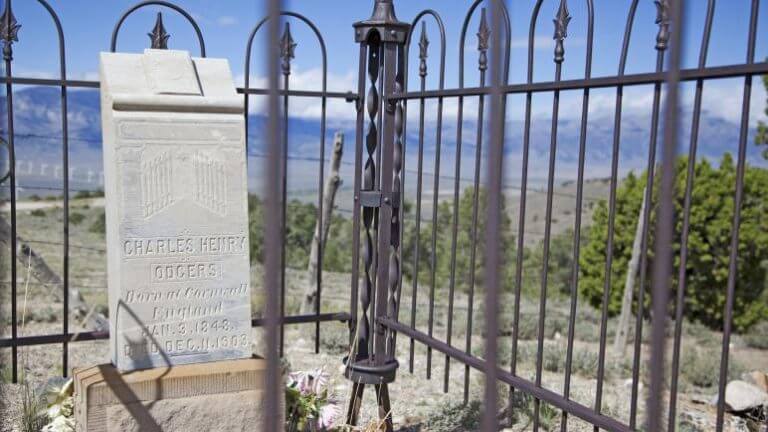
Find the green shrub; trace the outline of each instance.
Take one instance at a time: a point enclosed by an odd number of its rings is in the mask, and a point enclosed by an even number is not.
[[[522,424],[527,425],[522,429],[514,429],[517,430],[532,430],[530,426],[535,416],[535,402],[533,397],[520,391],[517,391],[512,394],[510,408],[514,424],[518,425]],[[554,407],[542,401],[539,405],[539,427],[545,431],[554,431],[558,429],[561,412]]]
[[[7,384],[12,382],[12,371],[11,367],[7,364],[4,364],[0,365],[0,384]]]
[[[45,307],[33,309],[30,313],[29,320],[31,321],[43,323],[53,323],[57,321],[60,312],[56,311],[50,306],[45,306]]]
[[[69,215],[69,220],[70,224],[74,225],[78,225],[84,221],[85,220],[85,216],[81,213],[74,212]]]
[[[559,430],[558,425],[560,424],[559,420],[560,418],[561,412],[551,405],[547,403],[541,402],[539,412],[540,427],[545,431],[552,431]]]
[[[727,152],[717,167],[705,159],[696,163],[694,189],[691,196],[692,201],[688,247],[690,251],[685,272],[687,279],[685,313],[688,320],[700,322],[713,329],[722,329],[726,297],[723,292],[728,280],[731,233],[734,208],[733,199],[736,177],[736,164]],[[763,265],[768,259],[768,218],[764,218],[765,204],[768,200],[768,170],[755,166],[747,166],[744,183],[745,200],[741,210],[742,220],[738,247],[739,259],[733,315],[734,328],[740,332],[746,331],[754,324],[768,317],[768,305],[764,300],[768,277],[768,266]],[[618,190],[615,215],[613,259],[608,310],[613,316],[620,312],[626,273],[631,254],[638,217],[643,200],[646,174],[634,175],[630,173],[622,182]],[[601,308],[605,278],[606,244],[608,236],[608,207],[606,201],[601,201],[595,211],[587,242],[580,257],[581,268],[580,297],[596,308]],[[683,214],[688,158],[682,157],[676,160],[675,209],[677,214]],[[652,210],[647,247],[649,269],[653,267],[655,220],[660,185],[658,175],[653,186],[653,200],[649,205]],[[678,218],[675,228],[673,250],[679,252],[682,224]],[[646,279],[646,312],[652,299],[651,277]],[[676,270],[673,274],[672,291],[676,290],[678,283]],[[670,302],[670,314],[674,309],[674,302]]]
[[[347,353],[349,349],[349,332],[344,328],[336,328],[332,329],[328,329],[321,332],[320,341],[323,351],[334,355]]]
[[[575,325],[576,325],[575,334],[576,339],[588,342],[598,342],[600,335],[600,325],[588,320],[577,319]]]
[[[694,346],[682,347],[680,370],[680,375],[684,382],[688,384],[703,388],[709,388],[718,385],[720,373],[720,362],[721,356],[720,349],[710,348],[699,348]],[[729,361],[728,380],[739,378],[745,368],[732,357]]]
[[[681,357],[681,376],[686,383],[699,387],[708,388],[717,385],[719,378],[720,356],[713,351],[703,352],[694,347],[688,347],[688,349],[684,350]]]
[[[91,225],[89,228],[89,232],[100,234],[104,234],[106,229],[105,215],[106,214],[102,212]]]
[[[440,410],[430,415],[425,423],[426,429],[430,431],[451,432],[459,432],[479,430],[482,418],[481,401],[472,401],[467,404],[456,403],[448,405],[444,405]]]
[[[44,427],[48,420],[47,416],[44,409],[45,405],[42,401],[40,396],[36,394],[27,380],[24,380],[22,387],[22,402],[21,423],[20,428],[22,432],[38,432]]]
[[[577,374],[589,378],[596,378],[597,374],[599,359],[598,354],[587,349],[574,349],[572,364],[572,371]]]
[[[745,343],[748,347],[757,349],[768,350],[768,321],[764,321],[754,327],[747,333],[742,336]]]
[[[532,314],[527,314],[521,313],[519,318],[518,333],[518,340],[536,340],[538,336],[538,317]]]
[[[46,214],[45,210],[41,209],[35,209],[31,211],[30,212],[30,216],[39,217],[45,217],[46,215]]]
[[[564,370],[566,357],[566,348],[559,344],[547,344],[544,346],[543,359],[543,366],[544,370],[552,372],[560,372]]]

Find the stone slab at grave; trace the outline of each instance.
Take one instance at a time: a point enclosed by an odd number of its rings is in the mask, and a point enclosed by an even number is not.
[[[101,55],[102,122],[103,126],[111,347],[112,361],[120,371],[251,357],[251,324],[246,161],[244,135],[243,99],[237,95],[227,61],[220,59],[192,59],[186,51],[146,50],[143,54],[105,53]]]
[[[75,390],[75,418],[78,431],[93,432],[206,431],[259,431],[263,423],[264,381],[266,366],[264,361],[252,358],[142,370],[122,373],[109,364],[76,370],[74,374]]]
[[[264,361],[253,358],[251,344],[251,311],[246,158],[243,98],[237,95],[227,60],[192,58],[185,51],[147,50],[142,54],[102,53],[100,65],[105,184],[111,363],[75,371],[75,409],[78,431],[157,430],[167,431],[212,430],[258,430],[263,391]]]

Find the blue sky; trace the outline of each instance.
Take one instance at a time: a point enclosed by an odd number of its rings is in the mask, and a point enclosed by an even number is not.
[[[129,0],[49,0],[61,17],[66,39],[69,78],[98,80],[98,52],[108,50],[112,30],[121,13],[136,2]],[[356,90],[358,50],[354,42],[352,23],[370,16],[372,0],[294,0],[286,3],[285,9],[302,13],[318,25],[328,49],[329,89],[341,91]],[[176,0],[200,24],[209,56],[229,59],[237,85],[242,84],[245,48],[249,33],[264,13],[264,0]],[[58,75],[56,37],[49,15],[35,0],[13,0],[14,12],[22,27],[14,51],[14,74],[52,78]],[[716,158],[725,151],[736,152],[744,79],[729,79],[705,83],[702,135],[705,156]],[[708,66],[744,63],[746,56],[746,44],[751,0],[717,0]],[[642,169],[646,164],[652,95],[652,86],[640,86],[625,90],[620,172]],[[593,76],[615,76],[630,0],[595,0],[595,39]],[[192,28],[179,16],[166,9],[150,5],[131,16],[123,25],[118,42],[118,50],[138,52],[147,47],[157,11],[163,10],[165,25],[170,35],[169,48],[199,52]],[[399,19],[410,22],[421,9],[432,8],[440,13],[446,27],[446,87],[457,87],[459,34],[470,0],[394,0]],[[615,105],[615,89],[602,89],[591,93],[587,170],[591,177],[606,176],[610,169],[610,146]],[[631,42],[627,74],[653,71],[655,63],[656,11],[652,0],[640,0]],[[574,178],[582,92],[563,92],[561,103],[557,179]],[[321,57],[315,37],[302,24],[292,21],[292,29],[297,45],[290,87],[319,90]],[[290,118],[305,122],[291,129],[290,154],[300,157],[318,157],[317,120],[320,112],[317,100],[294,98],[291,102]],[[564,79],[583,77],[586,46],[586,0],[569,0],[572,18],[565,46]],[[525,81],[528,27],[535,0],[507,1],[512,21],[511,78],[512,83]],[[535,41],[534,81],[553,80],[553,20],[560,0],[545,0],[538,20]],[[552,103],[552,93],[534,95],[531,168],[540,177],[546,174]],[[508,98],[508,178],[518,178],[524,100],[517,95]],[[707,0],[687,0],[684,67],[696,66]],[[456,99],[445,101],[442,173],[453,173],[456,138]],[[464,147],[462,153],[462,177],[472,176],[477,99],[469,97],[465,102]],[[350,144],[354,133],[354,111],[351,105],[339,100],[329,102],[329,141],[337,128],[346,132]],[[476,12],[471,21],[466,42],[466,86],[477,85],[476,34],[480,15]],[[434,21],[427,20],[430,48],[428,88],[437,86],[439,39]],[[433,172],[435,103],[428,101],[425,170]],[[760,9],[757,45],[758,62],[768,56],[768,4]],[[415,103],[409,110],[407,166],[414,167],[417,111]],[[753,87],[750,128],[763,118],[765,92],[760,84]],[[262,82],[263,39],[256,39],[253,52],[252,83]],[[317,164],[296,162],[290,169],[306,175],[296,183],[313,184]],[[101,156],[83,145],[83,154],[73,147],[73,160],[86,166],[98,162]],[[48,118],[53,128],[57,127],[55,96],[49,112],[28,117],[27,130],[40,127],[35,119]],[[411,73],[410,88],[417,88],[417,49],[415,42],[410,57]],[[685,84],[682,93],[683,111],[690,112],[693,85]],[[682,116],[683,134],[680,153],[686,152],[688,140],[685,130],[690,125],[690,116]],[[83,104],[90,114],[82,118],[98,126],[98,116]],[[754,146],[750,146],[751,163],[765,163],[757,155]],[[351,176],[351,145],[344,158],[348,162],[345,175]],[[259,135],[251,136],[252,147],[258,153]],[[73,114],[79,107],[71,103],[70,123],[77,124]],[[258,99],[251,104],[254,114],[259,114]],[[99,134],[98,128],[87,131],[91,139]],[[19,101],[15,110],[21,119],[23,112]],[[28,111],[36,110],[36,103],[29,103]],[[25,127],[19,120],[17,130]]]
[[[97,52],[108,49],[111,31],[120,14],[135,2],[124,0],[49,0],[60,15],[66,35],[68,67],[73,77],[92,77],[97,70]],[[190,12],[202,28],[210,56],[229,58],[236,75],[242,75],[245,46],[249,32],[264,13],[264,0],[177,0],[178,4]],[[357,60],[351,24],[370,15],[372,0],[294,0],[285,3],[287,9],[302,13],[318,24],[329,50],[329,68],[331,73],[342,77],[356,70]],[[55,33],[48,17],[40,5],[31,0],[17,0],[13,3],[17,18],[22,25],[15,55],[16,71],[49,75],[56,72]],[[744,61],[750,0],[720,0],[717,6],[709,65],[735,64]],[[621,41],[630,0],[595,0],[596,25],[594,75],[610,75],[616,72]],[[453,0],[397,0],[396,9],[400,20],[409,21],[422,9],[433,8],[441,14],[447,28],[448,85],[456,85],[458,35],[469,1]],[[641,0],[636,20],[628,72],[644,72],[652,69],[654,64],[655,10],[652,0]],[[573,17],[566,46],[565,78],[575,78],[583,75],[586,21],[585,0],[570,0],[569,5]],[[524,77],[528,25],[534,0],[507,1],[513,23],[512,81],[521,81]],[[553,31],[552,20],[559,2],[555,0],[545,0],[537,25],[536,80],[550,80],[553,70],[551,38]],[[148,40],[146,34],[152,27],[155,13],[162,8],[152,6],[135,13],[124,25],[118,45],[120,50],[137,51],[146,47]],[[695,65],[706,6],[706,0],[688,0],[686,67]],[[294,33],[298,43],[296,63],[298,70],[307,70],[320,65],[319,51],[307,30],[294,24]],[[170,11],[164,14],[167,29],[172,35],[169,43],[171,47],[197,52],[197,45],[190,27],[179,17]],[[768,24],[768,6],[762,5],[759,34],[765,35]],[[476,44],[476,20],[470,27],[467,42],[470,54]],[[768,38],[758,38],[758,57],[768,55]],[[429,22],[432,53],[436,54],[438,41],[434,24]],[[261,48],[257,43],[253,54],[258,60]]]

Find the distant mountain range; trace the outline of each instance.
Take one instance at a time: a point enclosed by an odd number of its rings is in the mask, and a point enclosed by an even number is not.
[[[14,121],[18,180],[22,195],[39,195],[60,194],[62,157],[60,91],[54,87],[24,87],[14,92]],[[73,190],[100,188],[102,165],[99,91],[78,89],[68,91],[69,115],[71,186]],[[289,121],[289,190],[298,197],[315,194],[317,189],[320,125],[317,119],[291,117]],[[642,170],[647,162],[650,122],[650,106],[645,114],[625,114],[622,119],[621,146],[619,155],[620,173]],[[703,109],[699,147],[699,156],[717,160],[727,151],[735,154],[737,150],[739,125]],[[609,176],[613,136],[613,117],[602,115],[589,120],[587,146],[587,171],[589,179]],[[578,116],[568,116],[559,122],[556,180],[560,183],[575,178],[580,124]],[[534,116],[531,127],[531,147],[530,172],[532,183],[543,187],[545,183],[550,142],[551,119]],[[456,119],[445,115],[441,164],[440,195],[452,191],[456,146]],[[259,190],[261,177],[261,163],[264,153],[263,126],[265,117],[253,114],[250,118],[249,174],[251,189]],[[507,182],[512,186],[519,183],[523,122],[516,120],[507,122]],[[476,122],[465,119],[460,163],[462,183],[469,183],[474,174]],[[332,124],[340,126],[346,137],[345,149],[341,174],[346,188],[351,187],[353,175],[355,123],[342,119],[330,119]],[[406,191],[415,189],[418,135],[417,122],[409,121],[407,134]],[[429,127],[425,134],[424,163],[424,190],[432,189],[436,144],[434,127]],[[681,152],[687,153],[690,125],[690,111],[683,109],[682,116],[685,133],[681,133]],[[751,142],[755,130],[750,130],[749,163],[764,164],[759,151]],[[329,154],[335,129],[328,128],[326,144],[326,159]],[[3,115],[0,124],[4,131],[7,126]],[[4,109],[6,103],[3,97],[0,103]]]

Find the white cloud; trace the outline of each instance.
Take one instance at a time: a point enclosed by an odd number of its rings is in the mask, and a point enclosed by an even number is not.
[[[237,24],[238,22],[237,18],[236,18],[232,16],[221,16],[216,19],[216,24],[222,27],[227,27],[232,26]]]
[[[318,68],[303,70],[295,66],[290,76],[290,88],[296,90],[305,90],[320,91],[322,87],[322,70]],[[291,98],[289,106],[291,118],[305,119],[320,119],[322,112],[322,106],[320,98],[301,97]],[[327,117],[331,125],[355,120],[356,116],[354,105],[342,99],[334,98],[327,101]],[[343,74],[329,73],[327,79],[327,91],[343,92],[356,90],[356,74],[350,70]],[[265,113],[265,97],[252,97],[248,112],[254,114]],[[249,88],[266,88],[267,84],[266,78],[257,76],[250,76]],[[244,76],[241,74],[235,78],[237,83],[244,83]]]

